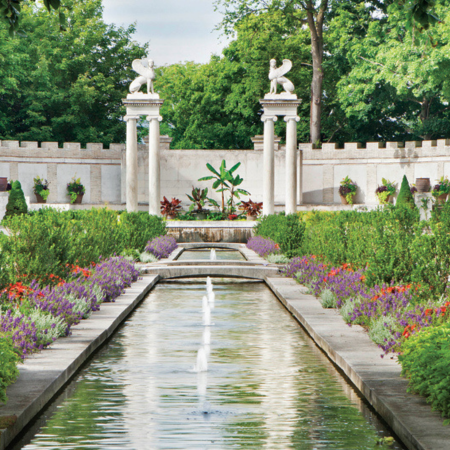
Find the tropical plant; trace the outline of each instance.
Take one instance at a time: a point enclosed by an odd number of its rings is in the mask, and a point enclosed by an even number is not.
[[[263,202],[253,202],[250,198],[247,202],[243,201],[241,203],[242,206],[247,215],[252,216],[258,216],[261,212],[263,206]]]
[[[34,194],[39,195],[43,198],[44,201],[46,201],[50,193],[49,188],[49,182],[41,177],[38,176],[34,178],[34,185],[33,190]]]
[[[384,178],[382,178],[382,185],[378,186],[375,192],[376,192],[377,197],[379,200],[380,204],[385,204],[387,203],[390,196],[395,194],[396,190],[396,183],[394,183]]]
[[[8,202],[6,208],[5,218],[8,217],[19,214],[19,215],[28,213],[28,209],[23,191],[21,187],[21,183],[17,180],[12,182]]]
[[[176,216],[179,210],[181,210],[181,200],[174,198],[170,201],[164,196],[162,201],[160,202],[161,206],[160,208],[161,210],[161,214],[167,217],[170,216]]]
[[[339,194],[346,199],[347,203],[351,205],[353,204],[353,198],[356,194],[357,186],[357,184],[353,181],[347,176],[341,181],[339,189]]]
[[[83,184],[81,182],[80,178],[75,178],[75,175],[67,185],[67,190],[68,194],[70,197],[71,203],[74,203],[77,199],[78,195],[83,195],[85,192],[85,188]]]
[[[192,203],[189,208],[189,212],[193,211],[196,206],[196,212],[202,212],[205,205],[208,203],[215,207],[219,207],[218,203],[213,199],[207,197],[208,192],[208,188],[202,189],[193,187],[191,194],[192,195],[186,194],[189,199]]]
[[[223,159],[219,170],[216,170],[211,164],[207,163],[206,166],[214,175],[200,178],[198,181],[204,181],[215,180],[212,187],[219,193],[221,193],[222,202],[221,203],[221,209],[224,214],[225,210],[225,192],[229,192],[230,196],[227,203],[228,211],[232,214],[234,211],[234,206],[233,201],[235,197],[239,199],[241,194],[245,195],[249,195],[248,191],[242,189],[237,187],[244,181],[239,175],[233,176],[234,171],[242,164],[240,162],[236,164],[229,170],[226,167],[226,161]]]

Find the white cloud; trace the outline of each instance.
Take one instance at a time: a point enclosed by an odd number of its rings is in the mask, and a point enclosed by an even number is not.
[[[221,54],[221,50],[227,43],[226,38],[220,36],[220,32],[212,30],[222,19],[221,13],[215,12],[212,0],[148,0],[144,2],[140,0],[127,0],[126,5],[123,0],[103,0],[105,22],[127,26],[136,21],[137,31],[134,37],[140,43],[150,42],[150,55],[157,66],[184,61],[207,62],[212,54]]]

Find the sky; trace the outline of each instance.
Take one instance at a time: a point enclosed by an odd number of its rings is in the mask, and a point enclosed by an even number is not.
[[[227,40],[221,33],[213,30],[223,17],[219,12],[214,11],[213,0],[103,0],[105,22],[128,26],[130,24],[136,22],[138,31],[134,34],[134,39],[141,43],[149,42],[149,56],[155,61],[155,65],[159,66],[187,61],[194,61],[200,63],[205,63],[209,61],[211,54],[221,55],[221,49],[227,45]]]

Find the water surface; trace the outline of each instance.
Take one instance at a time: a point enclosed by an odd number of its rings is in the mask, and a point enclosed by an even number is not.
[[[181,254],[176,260],[210,260],[211,250],[209,249],[204,249],[200,250],[184,250]],[[245,261],[245,259],[239,251],[235,250],[222,250],[215,248],[216,256],[216,260],[240,260]]]
[[[42,416],[36,424],[37,434],[24,439],[16,448],[35,449],[145,450],[150,449],[326,449],[330,450],[403,449],[398,443],[388,447],[376,445],[377,440],[389,433],[280,304],[265,285],[255,283],[215,284],[214,289],[216,296],[212,317],[209,372],[198,373],[192,372],[205,328],[202,324],[202,298],[206,292],[203,284],[184,283],[160,283],[125,324],[60,397]]]

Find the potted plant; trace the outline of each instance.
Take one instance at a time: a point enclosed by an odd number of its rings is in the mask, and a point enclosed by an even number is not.
[[[352,181],[347,175],[340,183],[339,192],[342,204],[348,204],[353,205],[353,199],[356,194],[357,186],[356,182]]]
[[[181,200],[174,198],[170,201],[164,196],[162,201],[160,202],[161,206],[161,211],[162,215],[166,217],[168,219],[174,219],[181,208],[180,204]]]
[[[410,191],[413,196],[418,192],[418,190],[415,183],[414,183],[410,185]]]
[[[250,199],[249,198],[248,202],[242,201],[241,204],[247,216],[247,220],[253,220],[253,221],[257,219],[258,215],[260,215],[262,208],[263,204],[261,201],[260,203],[254,202]]]
[[[85,188],[82,183],[81,184],[80,178],[77,178],[73,177],[71,183],[70,181],[67,185],[68,196],[69,194],[71,201],[72,204],[77,203],[75,204],[80,204],[82,201],[83,196],[85,192]]]
[[[433,197],[436,199],[437,204],[443,204],[447,199],[448,195],[450,191],[450,182],[448,178],[449,177],[441,177],[437,182],[437,183],[433,188],[431,192]]]
[[[49,182],[41,177],[38,176],[34,178],[34,182],[33,191],[36,197],[37,203],[46,203],[48,197],[50,193],[49,188]]]
[[[192,212],[195,216],[197,220],[206,220],[209,210],[204,208],[205,204],[208,203],[218,208],[219,207],[218,203],[214,200],[207,197],[208,192],[208,188],[202,189],[193,187],[191,194],[192,195],[186,194],[189,199],[192,203],[189,208],[189,212]]]
[[[382,185],[378,186],[376,190],[376,194],[380,204],[383,205],[389,203],[391,196],[395,195],[396,189],[396,184],[384,178],[382,178]]]

